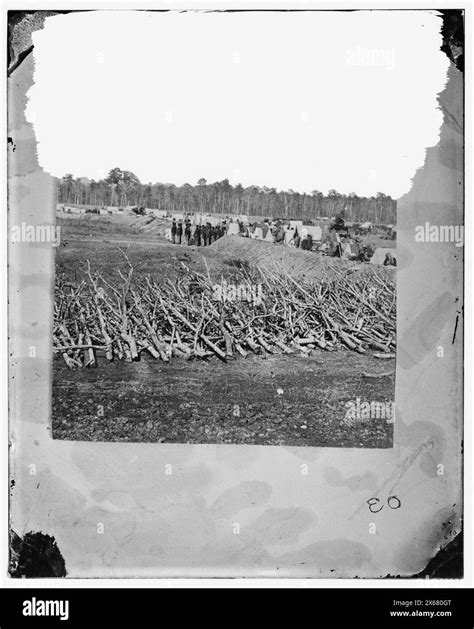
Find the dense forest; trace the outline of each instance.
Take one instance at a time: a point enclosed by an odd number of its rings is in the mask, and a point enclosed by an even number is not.
[[[227,179],[219,182],[209,183],[202,178],[194,185],[186,183],[181,186],[165,183],[143,184],[133,172],[113,168],[105,179],[96,181],[85,178],[74,178],[70,173],[58,180],[58,203],[99,206],[135,206],[165,210],[169,212],[195,213],[242,214],[272,218],[286,218],[312,220],[318,217],[328,217],[343,216],[345,220],[361,221],[371,221],[375,223],[396,224],[396,201],[380,192],[374,197],[360,197],[353,193],[345,195],[331,189],[326,196],[316,189],[309,194],[296,192],[292,190],[278,191],[274,188],[252,186],[244,187],[240,184],[232,186]]]

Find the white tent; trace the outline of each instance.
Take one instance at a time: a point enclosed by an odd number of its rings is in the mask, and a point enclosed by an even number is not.
[[[209,216],[204,218],[203,223],[207,223],[208,222],[213,226],[217,226],[221,224],[222,224],[222,219],[221,217]]]
[[[172,215],[172,219],[174,219],[178,221],[180,221],[184,220],[184,214],[180,213],[175,213],[173,214]]]
[[[304,237],[304,230],[306,231],[306,235],[310,235],[314,241],[320,241],[322,238],[322,231],[321,227],[317,226],[307,225],[302,225],[298,227],[298,234],[302,237]]]
[[[290,229],[296,229],[299,227],[303,226],[303,222],[299,220],[290,220],[289,227],[290,225]]]
[[[239,227],[238,223],[232,222],[228,224],[227,231],[227,235],[239,235],[240,231],[239,232]]]
[[[253,233],[251,234],[251,238],[261,240],[263,239],[263,232],[261,227],[256,227]]]
[[[397,259],[397,253],[395,248],[390,248],[378,247],[375,251],[370,261],[371,264],[376,264],[383,265],[387,254],[390,253],[395,260]]]
[[[263,239],[264,241],[273,243],[274,241],[274,237],[273,237],[271,228],[269,228],[264,238]]]
[[[284,239],[284,244],[288,246],[293,239],[295,235],[296,231],[293,229],[289,229],[285,232]]]
[[[368,230],[372,228],[372,223],[369,221],[362,223],[360,226],[361,229],[366,229]]]
[[[218,216],[214,216],[201,214],[195,214],[193,218],[193,219],[196,223],[197,224],[206,225],[206,223],[210,223],[211,226],[216,226],[222,224],[222,218]]]

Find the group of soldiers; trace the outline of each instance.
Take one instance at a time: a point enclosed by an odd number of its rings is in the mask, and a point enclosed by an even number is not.
[[[173,219],[171,227],[171,239],[173,244],[180,244],[202,246],[208,246],[218,239],[225,235],[226,231],[226,225],[224,220],[221,225],[211,225],[211,223],[192,225],[188,218],[184,222]]]

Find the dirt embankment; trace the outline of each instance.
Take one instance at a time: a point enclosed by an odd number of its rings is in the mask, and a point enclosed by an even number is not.
[[[372,272],[373,270],[368,264],[343,260],[296,248],[234,236],[225,236],[211,245],[209,249],[209,254],[221,256],[223,260],[229,264],[247,264],[280,273],[285,273],[297,279],[310,278],[319,279],[325,275],[344,270],[352,272]],[[376,271],[394,279],[393,270],[382,267]]]
[[[169,222],[151,215],[140,216],[127,214],[121,215],[101,215],[89,213],[85,214],[70,214],[59,212],[57,216],[57,224],[61,226],[65,238],[70,237],[78,238],[83,237],[107,237],[117,239],[122,237],[135,239],[156,240],[158,236],[164,239],[166,230],[169,226]]]

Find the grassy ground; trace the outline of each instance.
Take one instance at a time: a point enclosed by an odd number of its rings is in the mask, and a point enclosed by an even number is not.
[[[134,363],[99,361],[99,368],[70,371],[59,357],[53,361],[53,437],[61,439],[82,440],[174,442],[179,443],[238,443],[277,445],[385,448],[392,446],[392,424],[378,418],[348,426],[344,421],[347,401],[387,402],[394,399],[394,360],[382,361],[370,356],[347,351],[331,353],[316,351],[308,358],[297,355],[248,356],[225,364],[213,358],[206,361],[189,361],[174,359],[169,363],[147,359]],[[65,273],[71,282],[82,280],[86,259],[107,278],[113,278],[125,262],[120,249],[128,249],[128,256],[139,274],[150,274],[159,279],[173,278],[182,263],[195,270],[215,275],[232,273],[232,256],[227,247],[196,248],[175,246],[165,241],[163,235],[130,224],[125,217],[96,217],[92,220],[82,217],[60,219],[62,246],[57,249],[56,271]],[[278,247],[269,244],[268,255]],[[319,255],[308,253],[317,260]]]

